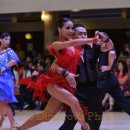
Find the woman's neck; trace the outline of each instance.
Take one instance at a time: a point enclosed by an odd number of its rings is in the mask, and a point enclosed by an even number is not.
[[[0,51],[1,53],[4,49],[4,48],[0,46]]]
[[[3,49],[4,48],[0,47],[0,51],[3,51]]]
[[[58,40],[61,41],[68,41],[70,39],[66,38],[65,38],[61,36],[59,36]]]

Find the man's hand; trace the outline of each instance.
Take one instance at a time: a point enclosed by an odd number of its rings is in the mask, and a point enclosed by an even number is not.
[[[79,75],[74,74],[68,71],[65,71],[64,75],[62,75],[63,71],[64,70],[66,70],[62,68],[55,62],[57,61],[54,61],[51,66],[51,68],[54,72],[55,71],[61,75],[66,77],[66,79],[69,84],[72,88],[76,88],[76,84],[75,77],[78,77]]]
[[[79,75],[80,74],[75,75],[77,74],[69,73],[66,77],[66,79],[69,84],[72,88],[76,88],[76,84],[75,77],[78,77]]]

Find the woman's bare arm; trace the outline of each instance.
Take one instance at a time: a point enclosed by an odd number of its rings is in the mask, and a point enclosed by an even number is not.
[[[53,49],[57,50],[57,51],[67,47],[73,46],[86,45],[91,45],[92,44],[94,39],[92,38],[89,38],[85,39],[75,39],[67,41],[62,41],[64,42],[57,41],[53,43],[52,44]]]

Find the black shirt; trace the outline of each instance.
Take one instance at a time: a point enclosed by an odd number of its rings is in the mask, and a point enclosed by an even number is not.
[[[76,79],[77,83],[92,83],[97,81],[97,60],[99,56],[100,52],[101,54],[100,50],[100,46],[98,45],[93,45],[93,47],[92,48],[88,46],[85,46],[84,49],[83,57],[84,59],[84,63],[82,62],[79,63],[78,67],[77,72],[79,75]]]

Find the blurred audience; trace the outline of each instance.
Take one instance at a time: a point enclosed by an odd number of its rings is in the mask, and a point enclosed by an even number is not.
[[[120,87],[122,90],[126,88],[128,84],[128,67],[125,61],[121,60],[119,62],[118,60],[117,67],[115,73],[116,76],[119,82],[120,86]]]
[[[20,109],[44,109],[44,108],[46,104],[41,102],[37,99],[33,100],[32,98],[33,90],[31,90],[27,89],[27,84],[22,85],[20,84],[19,83],[20,80],[24,78],[31,78],[32,76],[32,74],[35,70],[40,73],[44,73],[48,72],[48,68],[49,68],[53,61],[53,58],[49,55],[43,55],[34,50],[33,50],[31,54],[25,56],[25,54],[21,48],[22,47],[18,44],[17,43],[16,50],[19,56],[22,60],[21,59],[21,64],[19,64],[19,66],[14,68],[13,71],[15,79],[15,90],[16,96],[20,102]],[[124,94],[126,97],[130,97],[130,45],[128,42],[123,45],[123,49],[120,53],[117,62],[117,67],[115,71],[115,74],[119,81],[120,85],[120,87],[124,93]],[[115,103],[112,97],[108,94],[106,94],[102,103],[106,111],[113,111]],[[45,92],[47,96],[48,100],[50,96],[49,94]],[[20,95],[20,100],[19,98]]]

